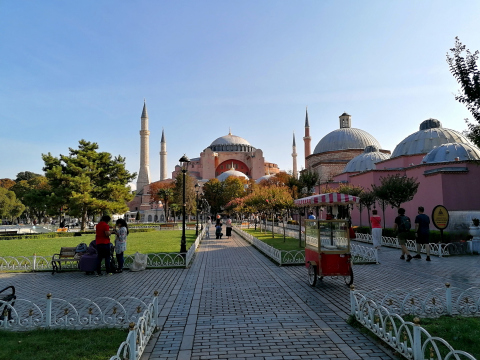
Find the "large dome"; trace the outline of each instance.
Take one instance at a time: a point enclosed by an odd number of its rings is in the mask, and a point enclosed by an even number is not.
[[[453,161],[457,160],[461,161],[470,160],[480,160],[480,149],[475,146],[470,144],[460,143],[450,143],[446,144],[443,144],[437,147],[432,150],[423,158],[422,163],[432,163]]]
[[[391,158],[407,155],[425,154],[429,152],[433,149],[443,144],[454,143],[463,143],[470,144],[469,140],[462,134],[454,130],[443,128],[440,121],[436,119],[427,119],[420,124],[420,130],[408,136],[397,145],[392,153]]]
[[[232,176],[244,178],[248,180],[249,178],[247,175],[242,172],[232,169],[229,170],[224,172],[217,176],[217,178],[219,181],[223,181],[227,179],[228,177]]]
[[[248,152],[255,151],[255,147],[251,146],[249,142],[243,138],[230,134],[220,137],[213,141],[209,147],[213,151],[244,151]]]
[[[386,154],[379,151],[379,148],[373,145],[370,145],[365,148],[364,153],[363,153],[350,160],[345,167],[343,172],[360,172],[368,170],[372,170],[376,168],[375,164],[380,161],[387,160],[391,156],[388,154]]]
[[[369,145],[373,145],[380,149],[381,147],[380,143],[370,134],[363,130],[355,128],[345,127],[332,131],[321,139],[315,148],[314,154],[318,154],[331,151],[355,149],[364,149]]]

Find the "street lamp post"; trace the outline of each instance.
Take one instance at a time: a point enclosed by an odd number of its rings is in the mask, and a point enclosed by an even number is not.
[[[196,201],[196,237],[198,236],[199,228],[199,224],[198,220],[199,216],[198,212],[199,206],[199,194],[201,187],[198,183],[196,185],[195,183]]]
[[[188,165],[190,162],[189,158],[184,154],[180,160],[183,176],[183,195],[182,218],[182,233],[180,253],[186,253],[186,237],[185,233],[186,229],[186,174],[188,170]]]

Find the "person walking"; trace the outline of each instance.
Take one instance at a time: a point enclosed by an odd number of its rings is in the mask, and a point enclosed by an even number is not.
[[[109,238],[111,234],[109,224],[111,217],[107,215],[104,215],[96,226],[96,235],[95,239],[97,251],[97,276],[102,276],[101,268],[102,260],[105,259],[105,265],[107,275],[112,275],[110,267],[110,249],[111,243]]]
[[[210,239],[210,228],[212,224],[211,218],[209,216],[207,219],[205,237],[206,239]]]
[[[404,260],[406,254],[407,256],[406,261],[409,262],[411,261],[412,257],[406,246],[406,243],[411,226],[410,218],[405,215],[405,208],[398,208],[398,215],[395,219],[393,230],[397,232],[397,238],[402,250],[402,254],[400,259]]]
[[[124,219],[119,219],[116,221],[116,225],[118,228],[115,233],[116,236],[115,241],[115,250],[118,266],[117,273],[123,273],[124,257],[124,252],[126,251],[127,243],[127,237],[129,233],[128,226]]]
[[[226,234],[227,238],[229,238],[231,237],[232,227],[232,221],[229,215],[227,216],[226,225]]]
[[[377,216],[377,211],[375,208],[372,212],[372,216],[370,217],[370,221],[372,229],[372,235],[373,245],[375,249],[379,249],[381,248],[382,238],[382,233],[381,218],[378,214]]]
[[[430,219],[428,215],[424,214],[424,207],[420,206],[418,209],[418,214],[415,219],[415,226],[416,246],[417,254],[412,258],[418,259],[422,259],[420,254],[421,250],[421,244],[425,245],[426,252],[427,254],[426,261],[431,261],[430,256],[429,234],[430,232],[429,227],[430,223]]]

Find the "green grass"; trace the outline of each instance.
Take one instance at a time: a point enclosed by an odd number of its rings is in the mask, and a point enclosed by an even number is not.
[[[289,251],[292,250],[303,250],[305,246],[299,246],[299,240],[291,237],[286,236],[285,242],[283,238],[283,234],[275,234],[274,239],[271,232],[264,232],[256,231],[253,229],[244,229],[244,231],[254,236],[258,239],[275,248],[281,250]]]
[[[35,254],[42,256],[50,256],[59,252],[61,247],[73,247],[82,242],[89,244],[95,237],[94,233],[77,237],[56,238],[42,239],[32,239],[0,240],[0,254],[3,256],[31,256]],[[163,231],[139,232],[131,233],[128,237],[126,254],[133,254],[137,251],[141,253],[179,252],[180,248],[181,234],[181,230],[168,230]],[[186,237],[187,249],[195,242],[195,230],[186,230]],[[112,235],[112,242],[114,238]]]
[[[420,324],[431,336],[443,338],[456,350],[462,350],[469,353],[480,360],[480,345],[478,341],[480,334],[480,318],[476,317],[443,316],[438,318],[421,318]],[[373,336],[377,341],[382,342],[379,338],[362,325],[351,315],[346,321],[351,325],[366,335]],[[440,350],[443,358],[447,353],[447,349],[438,342],[436,342]],[[413,322],[414,316],[407,315],[402,318],[406,321]],[[426,358],[430,358],[430,346],[428,346],[424,355]],[[396,322],[398,326],[401,322]],[[422,341],[426,340],[422,336]]]
[[[2,339],[2,346],[0,346],[0,359],[19,360],[31,359],[42,360],[52,360],[56,359],[69,360],[105,360],[116,354],[118,348],[122,342],[126,340],[128,330],[104,328],[105,329],[85,330],[39,330],[20,332],[0,331],[0,339]]]

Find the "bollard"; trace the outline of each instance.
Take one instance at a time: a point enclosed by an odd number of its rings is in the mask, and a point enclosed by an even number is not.
[[[51,322],[52,306],[52,294],[50,293],[47,294],[46,313],[46,326],[49,327],[51,326]]]
[[[135,323],[131,322],[129,325],[128,343],[129,347],[129,360],[136,360],[137,356],[136,351],[136,336]]]
[[[447,314],[450,315],[452,314],[452,294],[450,286],[450,282],[445,284],[446,288],[446,302]]]
[[[413,342],[412,346],[413,354],[413,359],[416,360],[423,360],[422,351],[421,341],[420,320],[417,316],[413,320],[414,324],[413,329]]]
[[[36,271],[36,254],[37,253],[33,254],[33,263],[32,265],[33,271]]]
[[[352,317],[353,316],[355,316],[355,308],[356,310],[355,301],[355,297],[354,295],[355,287],[356,286],[352,285],[350,287],[350,301],[351,309],[350,309]]]

